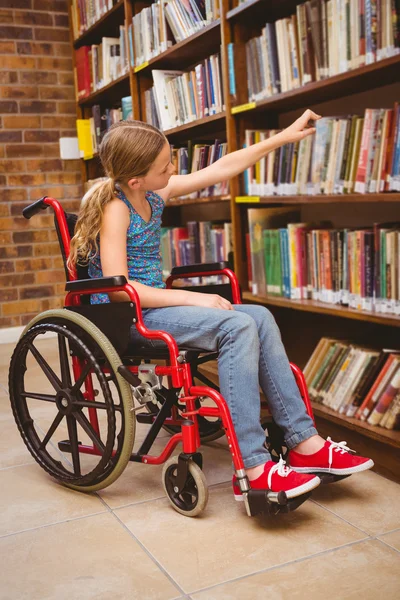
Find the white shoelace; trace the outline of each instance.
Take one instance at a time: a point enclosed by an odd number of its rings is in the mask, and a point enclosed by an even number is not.
[[[329,449],[328,459],[329,463],[329,468],[331,468],[332,464],[333,456],[333,452],[338,452],[342,454],[344,454],[348,452],[354,453],[354,451],[348,447],[346,445],[347,441],[342,441],[338,443],[332,441],[330,437],[328,437],[327,440],[330,444]]]
[[[274,465],[270,470],[268,474],[268,489],[272,489],[272,476],[276,471],[280,477],[287,477],[290,473],[292,470],[290,467],[286,466],[286,464],[281,455],[280,454],[280,458],[279,462]]]

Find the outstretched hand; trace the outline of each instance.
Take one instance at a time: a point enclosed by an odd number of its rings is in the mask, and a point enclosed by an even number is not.
[[[316,128],[312,126],[314,121],[318,120],[322,117],[309,109],[307,109],[297,120],[288,127],[282,131],[282,135],[286,141],[283,143],[291,143],[298,142],[310,135],[314,135]]]

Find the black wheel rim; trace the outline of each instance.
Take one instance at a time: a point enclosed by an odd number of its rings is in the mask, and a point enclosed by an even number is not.
[[[181,510],[187,512],[192,511],[197,505],[199,497],[198,489],[195,481],[192,475],[189,472],[184,487],[181,492],[176,492],[174,488],[176,487],[177,465],[171,465],[167,470],[165,474],[165,483],[168,495],[172,502]]]
[[[28,330],[15,349],[10,366],[10,398],[15,419],[25,443],[36,461],[49,473],[59,481],[80,486],[91,485],[101,481],[112,471],[122,445],[123,426],[123,412],[120,405],[114,403],[110,387],[111,376],[106,376],[93,352],[82,340],[87,341],[88,334],[69,322],[57,319],[51,323],[40,323]],[[57,335],[58,359],[57,369],[52,366],[35,344],[37,337],[49,332]],[[52,393],[31,392],[31,383],[26,382],[27,359],[33,362],[52,388]],[[32,401],[52,404],[55,415],[49,427],[41,428],[34,413],[38,406],[32,407]],[[80,454],[78,446],[81,436],[86,437],[88,445],[92,445],[99,451],[99,455],[93,456]],[[102,394],[101,400],[91,399],[88,395],[86,384],[89,378],[94,385],[99,387],[98,392]],[[96,409],[95,414],[100,415],[102,426],[98,434],[90,422],[89,409]],[[70,362],[70,355],[74,355],[83,369],[75,381]],[[122,425],[116,436],[116,411],[120,414],[119,421]],[[68,435],[63,439],[59,437],[65,430]],[[59,442],[65,445],[60,447]]]

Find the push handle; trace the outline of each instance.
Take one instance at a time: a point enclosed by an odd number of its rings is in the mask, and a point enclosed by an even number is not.
[[[46,198],[46,196],[45,196],[30,205],[24,208],[22,212],[24,217],[27,219],[29,219],[33,216],[40,212],[40,210],[45,210],[49,205],[49,204],[45,202]]]

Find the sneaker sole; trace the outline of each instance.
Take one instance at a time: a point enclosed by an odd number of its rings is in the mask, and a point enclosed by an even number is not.
[[[327,473],[337,475],[349,475],[367,470],[374,466],[374,462],[370,459],[367,461],[359,465],[352,467],[340,469],[330,468],[320,468],[316,467],[314,468],[290,466],[290,468],[299,473],[305,473],[303,474],[312,473],[319,473],[323,474]]]
[[[314,489],[320,485],[321,481],[319,477],[316,476],[301,486],[294,488],[296,489],[286,491],[286,495],[288,499],[294,498],[304,494]],[[244,501],[244,498],[242,494],[234,494],[235,500],[238,501]]]

